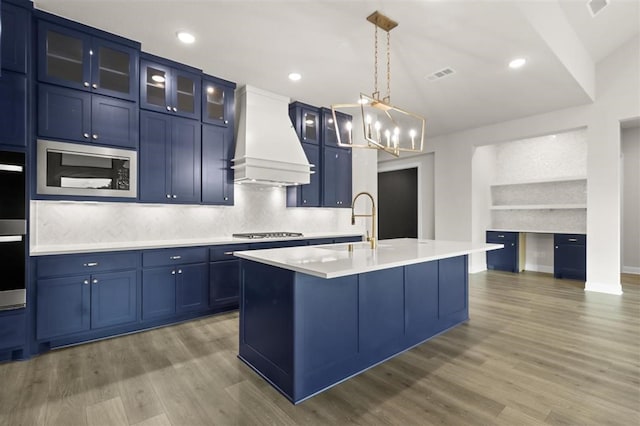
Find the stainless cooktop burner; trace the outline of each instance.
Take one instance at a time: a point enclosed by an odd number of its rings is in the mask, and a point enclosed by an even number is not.
[[[254,239],[265,238],[275,238],[298,237],[302,237],[303,235],[302,233],[292,232],[266,232],[262,233],[240,233],[232,234],[233,237]]]

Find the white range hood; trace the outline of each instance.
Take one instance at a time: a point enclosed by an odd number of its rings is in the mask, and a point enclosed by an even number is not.
[[[289,98],[247,85],[237,90],[236,112],[238,117],[236,131],[236,149],[233,161],[234,179],[235,183],[247,183],[278,186],[306,184],[310,182],[311,167],[303,150],[288,113]]]

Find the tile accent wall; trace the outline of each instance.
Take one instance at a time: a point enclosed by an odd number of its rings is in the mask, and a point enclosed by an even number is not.
[[[267,188],[235,185],[235,206],[168,205],[132,203],[42,201],[31,201],[31,219],[30,238],[32,250],[40,246],[71,244],[114,243],[227,237],[236,232],[246,232],[283,231],[309,233],[318,232],[365,232],[364,223],[352,226],[350,222],[350,209],[309,208],[286,208],[286,188]]]

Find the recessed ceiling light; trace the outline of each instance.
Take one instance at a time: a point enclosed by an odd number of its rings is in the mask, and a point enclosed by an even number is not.
[[[521,67],[525,65],[526,63],[526,59],[524,58],[518,58],[511,60],[509,63],[509,67],[513,69],[516,69]]]
[[[191,44],[195,42],[195,36],[192,34],[185,31],[181,31],[177,32],[177,38],[183,43],[187,44]]]
[[[155,74],[151,76],[151,79],[155,82],[159,83],[163,83],[165,82],[165,78],[163,76],[156,74]]]
[[[288,75],[288,78],[293,81],[299,81],[301,78],[302,77],[301,74],[296,72],[293,72]]]

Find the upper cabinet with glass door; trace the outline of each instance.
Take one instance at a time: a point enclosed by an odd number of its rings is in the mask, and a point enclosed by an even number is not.
[[[289,114],[292,122],[301,142],[315,144],[319,144],[320,140],[320,109],[300,102],[294,102],[289,105]]]
[[[140,92],[140,107],[146,109],[199,120],[201,109],[201,71],[194,68],[151,55],[143,53],[141,57],[140,68],[141,87]]]
[[[234,91],[237,84],[208,75],[204,75],[202,82],[202,120],[203,122],[220,126],[233,128],[234,122]]]
[[[138,68],[139,44],[135,42],[86,27],[86,31],[82,31],[82,26],[71,22],[68,26],[55,24],[46,20],[40,20],[38,24],[38,77],[40,81],[119,98],[136,101],[138,97]]]

